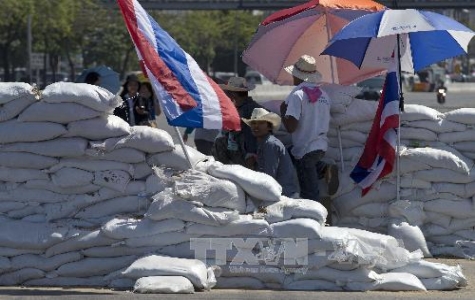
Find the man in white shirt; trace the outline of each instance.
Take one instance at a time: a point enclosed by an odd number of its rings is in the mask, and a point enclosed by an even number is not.
[[[284,69],[293,76],[295,87],[280,107],[281,113],[282,121],[288,132],[291,133],[293,146],[291,152],[296,160],[296,165],[300,188],[300,196],[302,198],[320,201],[319,195],[318,180],[324,177],[328,185],[328,194],[331,195],[335,194],[339,185],[338,172],[336,165],[324,163],[322,160],[328,147],[328,142],[327,133],[329,129],[331,101],[328,96],[317,84],[321,79],[321,74],[317,71],[315,60],[312,56],[304,55],[294,64]]]

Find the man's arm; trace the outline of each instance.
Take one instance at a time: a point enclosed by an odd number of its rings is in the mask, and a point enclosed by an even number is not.
[[[287,104],[284,102],[281,103],[280,109],[282,121],[286,129],[289,133],[292,133],[297,129],[299,122],[295,117],[288,115],[286,115],[287,109]]]

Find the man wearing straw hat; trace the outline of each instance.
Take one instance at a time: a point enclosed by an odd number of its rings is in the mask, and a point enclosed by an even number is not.
[[[330,115],[330,100],[326,92],[319,88],[317,84],[321,82],[322,75],[317,71],[315,59],[311,56],[303,54],[295,64],[284,69],[293,76],[295,87],[280,107],[281,113],[282,121],[288,132],[291,133],[293,146],[291,152],[296,160],[296,168],[299,181],[301,198],[312,199],[310,200],[321,201],[319,193],[318,182],[319,178],[325,178],[328,186],[328,194],[331,195],[335,194],[339,185],[337,165],[328,164],[322,161],[328,146],[328,142],[327,133],[329,129]]]
[[[282,186],[282,194],[289,197],[298,197],[298,187],[294,167],[290,156],[285,147],[280,140],[275,137],[272,133],[278,130],[281,123],[281,119],[279,115],[268,111],[263,108],[255,108],[252,113],[250,119],[242,118],[243,122],[251,128],[252,134],[256,137],[258,145],[257,152],[257,170],[267,174],[275,178],[278,183]]]
[[[215,159],[225,164],[239,164],[253,169],[256,163],[257,151],[257,143],[256,139],[252,134],[250,128],[241,122],[241,132],[224,132],[223,136],[216,138],[212,151],[212,153]],[[243,77],[231,77],[227,84],[219,84],[226,94],[233,102],[236,107],[241,118],[250,118],[253,110],[261,106],[248,95],[249,91],[256,87],[245,80]]]

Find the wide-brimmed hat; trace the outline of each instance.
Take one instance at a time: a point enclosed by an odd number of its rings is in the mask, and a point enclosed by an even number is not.
[[[316,83],[322,81],[322,75],[317,71],[315,58],[309,55],[302,55],[296,63],[290,66],[285,67],[284,70],[296,77],[308,82]]]
[[[242,77],[230,77],[227,84],[220,84],[219,86],[224,90],[238,92],[249,91],[254,89],[255,85],[248,82],[247,82],[246,78]]]
[[[270,112],[263,108],[255,108],[252,113],[250,119],[248,119],[242,118],[242,121],[249,126],[252,121],[265,121],[271,123],[273,128],[273,132],[275,132],[280,128],[281,120],[280,116],[274,113]]]

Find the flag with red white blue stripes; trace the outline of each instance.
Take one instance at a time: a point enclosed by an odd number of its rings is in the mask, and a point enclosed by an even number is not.
[[[385,82],[374,121],[366,142],[364,151],[357,164],[349,176],[362,188],[362,196],[366,195],[376,181],[392,172],[394,167],[396,158],[397,136],[397,132],[399,125],[399,87],[397,75],[394,67],[387,71]]]
[[[194,59],[180,47],[176,41],[165,31],[158,24],[143,8],[137,0],[117,0],[128,30],[136,49],[137,54],[144,72],[149,79],[157,96],[169,124],[174,126],[213,129],[240,130],[240,117],[233,103],[225,94],[219,86],[202,71]]]

